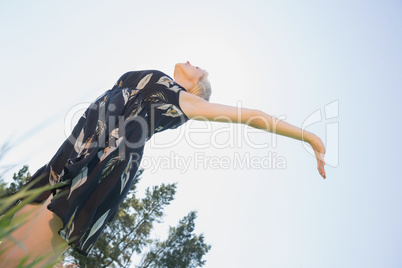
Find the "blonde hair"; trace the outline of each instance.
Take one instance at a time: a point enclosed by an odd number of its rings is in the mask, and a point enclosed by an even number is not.
[[[206,70],[203,70],[204,74],[196,84],[193,88],[190,89],[189,93],[196,95],[208,101],[209,101],[211,93],[212,93],[211,85],[208,79],[209,74],[208,73]]]

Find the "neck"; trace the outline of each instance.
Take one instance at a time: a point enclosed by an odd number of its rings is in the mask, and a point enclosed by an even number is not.
[[[181,86],[187,90],[185,91],[187,91],[191,90],[194,86],[194,84],[190,81],[179,75],[176,75],[174,78],[175,82]]]

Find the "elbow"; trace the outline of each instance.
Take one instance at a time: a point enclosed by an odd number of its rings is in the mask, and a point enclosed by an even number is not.
[[[272,122],[272,117],[267,114],[264,112],[258,109],[254,109],[250,110],[250,115],[245,123],[250,126],[259,129],[263,129],[269,131],[271,131],[272,127],[271,128]]]

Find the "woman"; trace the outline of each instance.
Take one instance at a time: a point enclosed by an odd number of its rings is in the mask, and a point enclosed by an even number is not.
[[[130,72],[123,75],[116,83],[113,88],[107,91],[89,106],[75,127],[71,135],[63,144],[49,163],[37,171],[32,177],[27,187],[35,188],[45,185],[52,184],[53,190],[44,193],[35,200],[33,204],[26,205],[19,214],[30,212],[28,222],[12,234],[14,239],[5,239],[1,245],[3,252],[0,258],[2,267],[11,267],[20,261],[27,254],[31,261],[40,256],[45,256],[38,266],[55,260],[70,246],[82,254],[87,255],[107,223],[112,219],[130,187],[141,160],[145,143],[154,133],[178,127],[190,119],[231,122],[247,124],[253,127],[307,142],[311,145],[315,152],[319,172],[325,180],[324,159],[325,149],[321,139],[311,133],[279,120],[259,110],[228,106],[208,102],[211,92],[206,71],[192,65],[188,62],[175,64],[174,80],[162,72],[153,70]]]

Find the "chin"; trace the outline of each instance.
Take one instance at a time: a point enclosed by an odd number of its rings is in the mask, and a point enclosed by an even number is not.
[[[176,63],[175,65],[175,69],[179,67],[184,67],[185,65],[185,63]]]
[[[175,65],[174,72],[174,76],[173,74],[174,78],[179,71],[180,73],[180,69],[183,69],[184,65],[184,63],[176,63]]]
[[[176,76],[178,72],[178,64],[176,64],[173,72],[173,78],[175,81],[176,77]]]
[[[178,68],[182,67],[182,63],[176,63],[174,68],[175,72]]]

